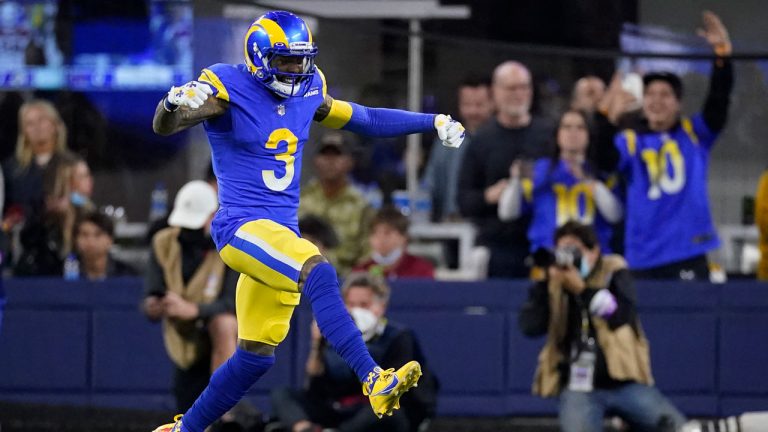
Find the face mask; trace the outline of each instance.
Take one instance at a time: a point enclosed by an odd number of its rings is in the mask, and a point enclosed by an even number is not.
[[[393,264],[399,260],[403,253],[403,248],[397,248],[391,252],[387,255],[383,255],[375,251],[372,252],[371,257],[375,263],[384,266],[388,266]]]
[[[81,207],[87,203],[87,198],[83,195],[77,192],[72,192],[70,196],[70,199],[73,206],[77,207]]]
[[[580,265],[580,274],[582,278],[586,278],[590,273],[591,269],[586,257],[582,257]]]
[[[378,319],[372,312],[367,309],[355,307],[350,310],[350,314],[359,330],[361,331],[363,340],[366,342],[370,340],[376,334]]]

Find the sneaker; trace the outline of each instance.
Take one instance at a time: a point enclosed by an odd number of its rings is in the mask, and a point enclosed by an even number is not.
[[[152,432],[181,432],[182,420],[181,422],[182,415],[180,414],[174,417],[174,423],[165,424],[158,427]]]
[[[402,395],[411,388],[417,386],[417,382],[422,373],[421,368],[419,363],[412,360],[396,371],[393,369],[383,370],[378,367],[371,372],[363,384],[363,391],[364,395],[369,396],[370,402],[374,412],[380,419],[384,414],[392,416],[393,410],[400,408],[399,400]]]

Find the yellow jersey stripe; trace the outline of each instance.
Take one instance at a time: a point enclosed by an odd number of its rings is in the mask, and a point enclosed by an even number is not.
[[[320,122],[323,126],[334,129],[340,129],[348,123],[351,118],[353,111],[352,106],[347,102],[339,100],[333,100],[330,111],[327,117]]]
[[[261,18],[254,24],[259,25],[264,29],[268,36],[270,41],[271,46],[274,47],[276,43],[283,43],[285,48],[289,47],[288,39],[285,33],[278,23],[270,19],[266,18]]]
[[[326,79],[323,73],[319,67],[315,66],[316,69],[321,79],[322,83],[322,94],[324,100],[327,93],[327,88]]]
[[[634,156],[636,152],[636,143],[637,139],[636,132],[633,130],[629,129],[624,131],[625,140],[626,140],[627,149],[629,156]]]
[[[532,202],[533,185],[533,181],[531,179],[527,178],[523,178],[521,181],[521,186],[523,191],[523,195],[524,199],[528,202]]]
[[[699,141],[698,137],[694,131],[693,126],[691,120],[687,117],[683,117],[681,120],[682,127],[686,133],[690,138],[694,144],[698,145]]]
[[[219,78],[214,72],[209,69],[203,69],[201,74],[197,80],[212,85],[217,91],[216,97],[223,100],[230,101],[227,89]]]

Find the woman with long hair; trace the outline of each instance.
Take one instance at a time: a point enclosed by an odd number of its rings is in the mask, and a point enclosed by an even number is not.
[[[89,168],[85,160],[77,156],[69,155],[63,157],[57,165],[52,188],[45,196],[45,211],[43,219],[44,226],[57,240],[59,257],[63,259],[74,250],[73,241],[75,222],[81,216],[95,211],[96,207],[91,200],[92,188],[93,183]]]
[[[23,104],[19,110],[18,120],[19,126],[15,156],[6,161],[4,169],[6,184],[5,222],[11,224],[39,216],[45,210],[45,197],[53,185],[57,165],[62,158],[71,154],[67,149],[67,129],[55,107],[50,102],[43,100],[33,100]],[[8,220],[10,216],[13,220]]]
[[[50,102],[42,100],[33,100],[23,104],[19,110],[19,130],[15,155],[5,163],[4,171],[6,183],[6,200],[3,229],[6,233],[18,231],[21,250],[11,251],[16,258],[15,273],[22,275],[60,274],[62,255],[70,249],[71,240],[66,228],[74,220],[65,197],[70,189],[69,180],[77,157],[67,149],[67,129],[58,112]]]
[[[609,243],[612,232],[611,226],[623,217],[623,206],[604,181],[599,180],[587,159],[589,143],[589,132],[587,115],[580,111],[571,109],[563,113],[556,128],[554,150],[551,157],[537,160],[534,165],[531,178],[521,178],[521,162],[517,161],[510,166],[510,180],[502,194],[498,208],[499,218],[504,221],[513,220],[530,211],[533,215],[528,232],[532,252],[541,248],[552,249],[555,229],[572,220],[593,226],[597,232],[603,251],[610,251]]]

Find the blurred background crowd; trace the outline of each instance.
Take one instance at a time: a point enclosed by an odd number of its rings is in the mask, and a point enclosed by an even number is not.
[[[470,140],[458,153],[445,150],[424,135],[418,149],[406,149],[405,139],[374,139],[318,129],[307,147],[301,215],[318,217],[331,225],[337,240],[327,250],[343,273],[369,259],[387,262],[401,248],[430,260],[437,273],[417,268],[414,274],[449,279],[529,276],[532,252],[551,245],[551,234],[537,233],[570,218],[596,224],[604,248],[624,254],[627,230],[648,230],[661,221],[638,215],[648,210],[630,191],[631,175],[611,157],[614,133],[641,126],[649,108],[643,108],[644,74],[653,71],[673,72],[679,114],[691,117],[717,105],[717,141],[699,174],[680,172],[669,152],[659,157],[659,170],[668,170],[665,180],[697,191],[717,230],[704,248],[671,256],[669,262],[705,254],[714,279],[758,275],[762,190],[758,186],[765,149],[757,143],[764,132],[765,61],[757,56],[762,29],[741,24],[753,9],[749,4],[718,12],[728,27],[738,57],[729,64],[729,76],[711,84],[713,45],[696,33],[705,1],[671,17],[652,1],[594,2],[550,8],[542,5],[473,5],[467,19],[423,19],[423,91],[418,104],[427,112],[451,112],[467,126]],[[216,61],[240,62],[237,47],[241,29],[264,8],[242,3],[168,1],[124,2],[117,6],[95,2],[42,1],[2,3],[4,57],[0,154],[4,159],[3,266],[5,275],[63,275],[66,258],[82,260],[88,240],[78,243],[77,220],[94,211],[110,216],[101,248],[111,249],[110,272],[140,272],[146,267],[152,224],[168,214],[174,194],[188,179],[211,178],[205,135],[195,130],[169,138],[154,137],[150,128],[151,106],[166,86],[194,78],[199,68]],[[322,40],[322,62],[332,94],[374,106],[406,106],[409,34],[402,20],[366,20],[364,7],[355,19],[309,18]],[[566,189],[544,194],[522,193],[532,186],[545,157],[567,165],[565,175]],[[381,240],[388,235],[370,225],[376,212],[391,205],[406,216],[405,225],[396,226],[409,242]],[[689,214],[671,211],[663,224],[675,226]],[[630,259],[633,268],[650,268],[669,263]],[[554,192],[557,207],[552,215],[541,213]],[[218,28],[220,38],[192,38]],[[488,148],[486,142],[503,139],[512,144]],[[406,277],[412,271],[396,272],[390,262],[386,273]],[[349,31],[357,35],[351,43],[343,39]],[[578,127],[588,134],[568,136]]]
[[[548,279],[547,268],[555,261],[556,229],[574,220],[593,229],[599,251],[625,256],[632,278],[722,283],[729,279],[768,279],[768,147],[761,141],[768,133],[768,31],[763,24],[768,12],[761,0],[684,2],[673,7],[661,0],[466,2],[451,0],[433,4],[434,9],[469,6],[415,20],[379,12],[365,0],[354,13],[305,12],[320,49],[317,61],[328,78],[329,95],[370,105],[450,113],[467,127],[467,138],[460,150],[445,149],[434,136],[421,136],[414,147],[403,138],[379,139],[314,128],[306,147],[299,216],[302,235],[317,244],[347,282],[342,293],[356,321],[382,349],[378,355],[409,358],[424,354],[409,328],[383,319],[390,293],[388,284],[401,279],[480,280],[491,278]],[[214,248],[207,229],[216,205],[216,184],[202,127],[164,138],[152,134],[151,121],[155,105],[169,87],[196,78],[200,68],[216,62],[241,63],[241,37],[251,20],[270,8],[267,4],[205,0],[135,0],[115,2],[84,0],[11,0],[0,3],[0,151],[3,187],[0,245],[3,277],[60,277],[67,280],[107,281],[120,276],[144,277],[145,295],[141,309],[152,320],[163,320],[166,347],[175,367],[173,390],[180,412],[194,400],[211,373],[234,350],[234,291],[237,275],[206,259]],[[333,413],[336,424],[359,421],[358,430],[371,430],[351,412],[284,388],[271,395],[286,426],[309,432]],[[347,379],[314,331],[306,386],[343,405],[354,406],[359,402],[334,385]],[[412,430],[435,413],[436,378],[399,424],[388,425],[386,430]],[[415,103],[408,94],[414,39],[419,39],[420,93]],[[200,345],[184,346],[191,331],[209,344],[203,357],[189,353]],[[172,244],[178,244],[182,267],[171,268]],[[653,138],[664,143],[657,151],[646,147]],[[182,293],[176,286],[195,287],[196,294]]]

